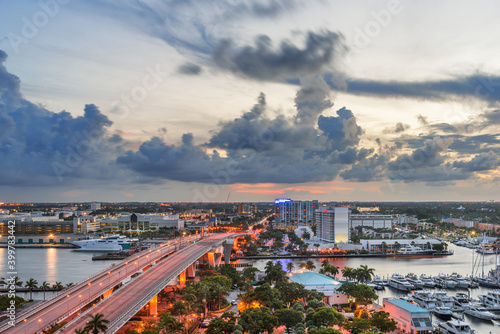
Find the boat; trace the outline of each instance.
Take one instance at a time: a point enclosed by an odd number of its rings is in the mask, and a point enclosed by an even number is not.
[[[457,287],[458,283],[447,276],[441,273],[438,276],[434,277],[434,278],[436,285],[437,286],[441,288],[446,288],[453,289]]]
[[[410,291],[415,289],[415,287],[407,281],[406,280],[402,275],[397,274],[393,274],[391,278],[389,279],[388,284],[391,287],[401,291],[410,292]]]
[[[477,252],[484,255],[491,255],[496,253],[496,251],[491,247],[486,247],[484,248],[479,248],[475,251]]]
[[[452,273],[448,278],[456,282],[457,282],[457,288],[468,288],[470,285],[469,281],[468,281],[460,275],[456,273]]]
[[[479,306],[469,306],[471,307],[465,309],[464,312],[466,314],[473,317],[484,320],[492,320],[497,318],[498,317],[494,314],[490,312],[483,307]]]
[[[431,296],[437,301],[437,305],[440,306],[452,308],[454,308],[455,304],[455,303],[452,297],[447,295],[448,294],[444,291],[437,291]]]
[[[426,250],[423,249],[417,246],[407,246],[409,247],[404,247],[400,249],[396,252],[399,255],[433,255],[436,251],[430,249]]]
[[[387,282],[382,280],[380,277],[380,276],[376,275],[373,281],[373,283],[381,286],[386,286],[387,284]]]
[[[450,320],[448,321],[442,322],[438,322],[434,323],[435,328],[439,330],[441,333],[446,334],[475,334],[476,332],[475,330],[471,329],[470,325],[465,322],[461,320]]]
[[[463,293],[458,293],[454,296],[452,296],[455,306],[456,309],[460,309],[462,311],[466,308],[470,306],[471,306],[471,301],[467,294]]]
[[[438,306],[432,310],[433,314],[445,320],[451,320],[453,315],[453,314],[450,308],[448,307],[442,306]]]
[[[437,285],[436,284],[432,278],[427,276],[428,275],[422,274],[419,279],[421,280],[424,286],[424,287],[433,288]]]
[[[424,285],[422,281],[414,274],[411,274],[411,273],[406,276],[406,280],[416,288],[414,289],[423,289]]]
[[[498,308],[500,307],[500,291],[498,290],[493,290],[495,291],[490,291],[485,295],[478,295],[478,297],[482,304],[487,307]]]
[[[418,304],[419,306],[428,310],[431,310],[437,307],[436,300],[436,299],[432,297],[431,293],[429,291],[423,290],[425,291],[415,291],[412,297]]]
[[[498,279],[491,277],[477,277],[474,279],[480,286],[498,289],[500,289],[500,282]]]
[[[139,240],[125,237],[125,236],[114,235],[110,236],[96,239],[91,238],[70,242],[74,245],[78,247],[77,251],[86,251],[103,252],[118,251],[127,250],[137,245]]]

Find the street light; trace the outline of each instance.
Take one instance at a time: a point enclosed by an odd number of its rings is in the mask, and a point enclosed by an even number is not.
[[[69,294],[65,297],[67,297],[67,310],[69,313],[69,301],[70,295]]]
[[[24,321],[24,325],[25,333],[26,334],[26,327],[27,319],[22,320]]]
[[[42,318],[38,319],[39,325],[39,330],[41,327],[41,323],[42,319],[40,319]]]
[[[82,296],[80,293],[79,298],[79,306],[80,310],[78,315],[82,314],[81,313],[81,300]]]
[[[89,281],[88,285],[89,289],[88,287],[89,297],[89,302],[90,300],[90,288],[91,284]]]

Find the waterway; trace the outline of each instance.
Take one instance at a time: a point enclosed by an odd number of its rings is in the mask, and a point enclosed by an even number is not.
[[[69,249],[62,249],[51,248],[47,249],[16,249],[16,266],[17,274],[24,282],[30,278],[36,279],[40,285],[44,280],[52,284],[58,280],[64,285],[71,282],[76,283],[97,272],[106,269],[118,261],[92,261],[93,252],[80,252]],[[328,259],[331,264],[340,268],[349,267],[356,268],[363,264],[375,269],[375,273],[380,276],[386,278],[395,273],[403,274],[414,273],[418,276],[425,274],[433,276],[442,273],[449,274],[456,272],[464,276],[470,275],[472,271],[472,250],[466,248],[450,245],[450,249],[454,251],[454,255],[442,257],[427,257],[423,258],[407,257],[377,258],[332,258]],[[495,327],[490,323],[464,316],[466,321],[481,334],[500,333],[500,327]],[[0,277],[7,277],[7,249],[0,248]],[[402,296],[400,292],[387,287],[382,291],[377,291],[380,305],[383,298]],[[484,265],[485,274],[495,266],[495,255],[486,255]],[[470,289],[471,296],[475,298],[480,294],[486,294],[489,290],[485,288]],[[268,260],[253,260],[254,266],[262,270]],[[294,262],[298,269],[299,263],[308,259],[287,260],[282,258],[281,263],[285,266],[287,262]],[[33,299],[43,299],[43,292],[33,293]],[[322,259],[313,259],[318,271],[321,266]],[[466,290],[448,290],[450,295]],[[46,291],[46,299],[53,294]],[[482,264],[476,274],[481,274]],[[251,260],[240,260],[245,263]]]

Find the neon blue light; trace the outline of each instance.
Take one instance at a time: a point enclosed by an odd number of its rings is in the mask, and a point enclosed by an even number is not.
[[[279,204],[289,202],[293,201],[290,199],[276,199],[275,202],[275,204]]]

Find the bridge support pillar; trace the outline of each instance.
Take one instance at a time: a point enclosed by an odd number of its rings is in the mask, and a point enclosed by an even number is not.
[[[186,279],[186,270],[182,272],[179,276],[179,287],[181,288],[185,287]]]
[[[193,263],[193,264],[189,266],[186,270],[186,274],[187,278],[194,278],[195,276],[196,263]]]
[[[223,248],[224,258],[225,264],[229,264],[230,262],[230,258],[234,242],[234,238],[230,238],[232,239],[226,239],[228,240],[224,241]]]
[[[154,316],[157,312],[158,297],[156,295],[149,303],[149,316]]]

